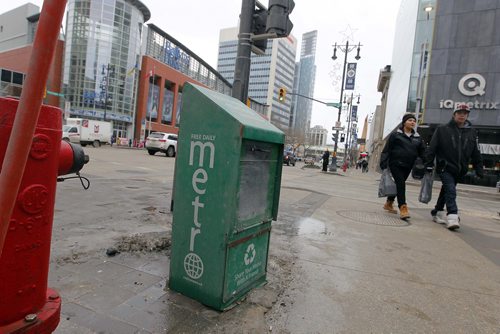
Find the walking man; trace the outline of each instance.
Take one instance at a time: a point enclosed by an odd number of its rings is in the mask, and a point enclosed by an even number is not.
[[[442,185],[435,207],[431,212],[434,222],[446,225],[449,230],[457,230],[460,226],[460,219],[458,215],[458,208],[456,202],[456,185],[466,174],[468,170],[468,164],[471,159],[477,176],[481,178],[484,176],[482,159],[480,154],[476,129],[472,129],[472,125],[467,119],[471,110],[467,104],[461,104],[454,110],[452,118],[447,124],[439,126],[433,134],[429,147],[426,153],[426,165],[428,168],[434,166],[434,157],[436,161],[436,172],[441,177]],[[444,207],[446,203],[447,215],[444,215]]]
[[[324,153],[322,157],[323,161],[323,166],[322,170],[323,172],[327,172],[327,169],[329,162],[330,153],[328,149],[324,152]]]

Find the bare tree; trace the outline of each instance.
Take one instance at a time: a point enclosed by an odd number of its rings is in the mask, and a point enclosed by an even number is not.
[[[304,156],[308,155],[307,154],[307,150],[313,145],[310,139],[310,136],[302,131],[294,129],[289,129],[284,131],[285,133],[285,147],[291,148],[295,152],[302,146],[304,149]]]

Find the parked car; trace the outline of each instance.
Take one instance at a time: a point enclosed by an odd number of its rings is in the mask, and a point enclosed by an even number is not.
[[[145,146],[149,154],[153,155],[157,152],[161,152],[167,154],[165,155],[169,157],[173,157],[176,155],[177,141],[177,135],[172,133],[156,132],[152,132],[147,138]]]
[[[293,165],[291,166],[295,166],[296,162],[296,158],[293,152],[284,152],[283,163],[287,165],[288,166]]]

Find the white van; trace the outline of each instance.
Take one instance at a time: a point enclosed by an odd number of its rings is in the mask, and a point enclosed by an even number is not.
[[[63,126],[63,132],[62,139],[72,143],[76,143],[86,147],[87,144],[91,144],[95,147],[99,147],[103,144],[108,144],[111,142],[112,126],[110,122],[92,120],[77,118],[69,118],[66,125]]]

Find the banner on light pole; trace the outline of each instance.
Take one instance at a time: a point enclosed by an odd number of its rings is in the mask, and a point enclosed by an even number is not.
[[[345,90],[354,90],[355,84],[355,80],[357,63],[348,63],[347,68],[347,74],[345,84]]]
[[[351,119],[353,122],[357,121],[357,112],[358,106],[352,106],[352,110]]]

